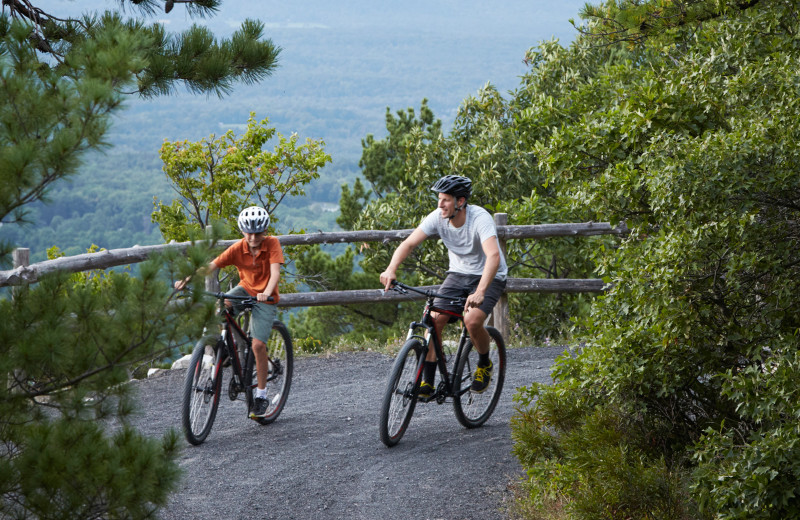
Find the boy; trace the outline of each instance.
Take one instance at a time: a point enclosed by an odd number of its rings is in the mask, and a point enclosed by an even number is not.
[[[240,284],[228,294],[235,296],[253,296],[260,302],[252,308],[251,324],[252,346],[256,362],[257,376],[257,386],[253,408],[250,413],[250,418],[261,418],[267,415],[269,404],[266,393],[266,384],[269,368],[267,345],[277,311],[276,306],[279,300],[278,285],[280,277],[280,266],[285,262],[279,240],[266,234],[270,219],[269,215],[265,209],[257,206],[252,206],[242,210],[236,222],[243,236],[242,240],[233,244],[215,259],[202,271],[209,272],[231,265],[236,265],[240,278]],[[189,279],[175,282],[175,289],[182,289]]]

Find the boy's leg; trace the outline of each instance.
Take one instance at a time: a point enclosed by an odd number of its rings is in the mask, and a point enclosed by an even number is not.
[[[271,335],[273,322],[277,314],[277,310],[275,305],[271,305],[260,303],[253,307],[251,319],[251,335],[253,338],[252,346],[256,363],[257,375],[257,386],[259,390],[263,390],[266,386],[266,382],[269,370],[269,360],[267,348],[267,344]]]
[[[263,341],[253,338],[252,342],[252,346],[256,363],[257,377],[257,389],[261,390],[265,389],[269,368],[269,360],[267,350],[267,346]]]
[[[256,364],[257,378],[257,388],[254,394],[254,405],[250,413],[251,418],[265,417],[268,413],[269,405],[266,388],[266,384],[269,373],[269,360],[267,344],[272,330],[272,324],[276,315],[276,306],[259,303],[252,308],[250,333],[252,337],[252,348]]]

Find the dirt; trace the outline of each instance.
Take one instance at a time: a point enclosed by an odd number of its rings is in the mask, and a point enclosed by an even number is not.
[[[418,519],[504,519],[504,504],[510,497],[509,485],[522,475],[521,467],[512,453],[509,420],[513,412],[514,388],[535,382],[551,382],[550,366],[563,347],[509,349],[506,383],[496,411],[483,427],[469,430],[459,426],[450,403],[418,405],[404,438],[394,448],[387,448],[378,440],[378,410],[393,359],[378,353],[347,353],[326,357],[297,357],[291,391],[283,413],[273,424],[262,426],[247,418],[244,402],[232,402],[224,396],[213,428],[205,444],[195,447],[186,443],[178,461],[184,473],[179,488],[160,515],[165,520],[200,519]],[[148,435],[159,436],[171,429],[180,430],[180,406],[185,370],[174,370],[136,383],[142,410],[133,421],[137,428]]]

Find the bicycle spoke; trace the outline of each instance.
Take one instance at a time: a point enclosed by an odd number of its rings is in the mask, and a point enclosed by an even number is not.
[[[202,443],[209,434],[215,418],[218,405],[221,385],[221,370],[214,364],[213,357],[206,352],[214,353],[207,341],[201,340],[194,349],[186,376],[182,407],[182,422],[185,436],[190,443],[196,445]]]
[[[271,404],[265,417],[256,419],[262,424],[272,423],[278,417],[285,405],[290,389],[293,370],[293,348],[289,331],[283,323],[275,320],[270,338],[267,344],[267,351],[269,359],[269,370],[266,387],[268,400]],[[252,351],[248,356],[247,370],[250,378],[247,385],[248,405],[252,406],[256,386],[257,376],[255,361],[254,362]]]
[[[473,345],[469,344],[459,360],[455,378],[460,384],[454,397],[454,408],[456,416],[460,423],[466,427],[471,428],[482,425],[492,414],[501,394],[504,381],[505,369],[505,348],[503,340],[498,331],[492,328],[487,328],[491,339],[489,349],[489,356],[493,366],[492,375],[489,384],[483,392],[477,392],[470,389],[477,366],[478,354]]]
[[[386,445],[390,447],[395,445],[403,435],[409,423],[416,404],[416,382],[419,357],[422,351],[422,347],[419,340],[414,339],[407,342],[401,350],[393,365],[389,378],[381,409],[381,415],[379,427],[381,440]]]

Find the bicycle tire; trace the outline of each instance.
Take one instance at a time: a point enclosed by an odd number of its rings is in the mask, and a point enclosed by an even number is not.
[[[454,380],[458,386],[455,392],[453,403],[456,417],[461,424],[468,429],[478,427],[486,422],[493,412],[499,400],[504,383],[506,363],[506,356],[504,340],[498,331],[491,327],[487,327],[490,337],[490,358],[494,367],[490,384],[483,393],[475,393],[470,390],[472,382],[474,370],[477,366],[478,355],[470,339],[466,344],[458,361]]]
[[[270,407],[267,416],[253,419],[264,425],[274,422],[278,417],[285,406],[291,386],[293,371],[293,346],[291,337],[287,327],[281,322],[276,319],[273,323],[271,335],[267,345],[267,349],[270,361],[270,370],[267,381],[267,398],[270,402]],[[245,379],[244,383],[249,414],[252,408],[257,384],[257,374],[254,353],[250,348],[245,365],[244,375]]]
[[[388,448],[396,445],[404,435],[413,414],[416,405],[420,382],[419,364],[423,354],[423,346],[419,339],[409,339],[404,345],[397,356],[391,369],[381,407],[379,427],[380,439]]]
[[[222,366],[220,361],[215,359],[213,345],[217,339],[208,337],[199,341],[194,348],[186,374],[182,402],[182,424],[185,437],[190,444],[198,445],[204,442],[210,432],[216,416],[221,391],[222,375]],[[205,356],[211,356],[211,361]]]

